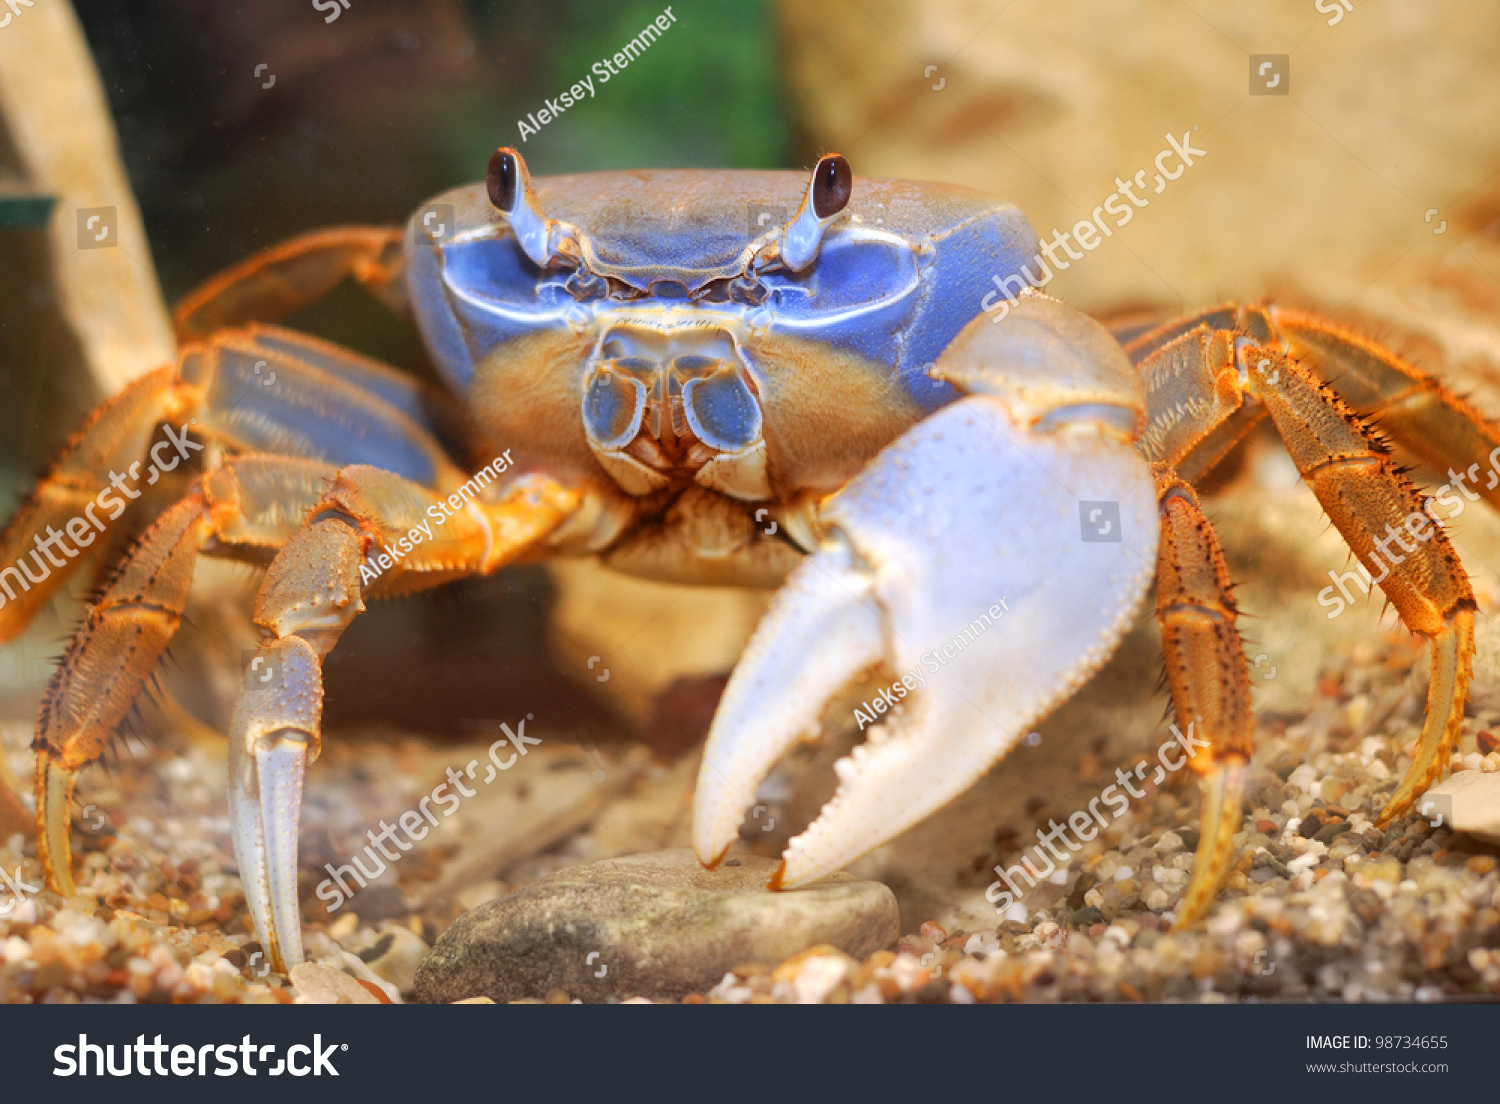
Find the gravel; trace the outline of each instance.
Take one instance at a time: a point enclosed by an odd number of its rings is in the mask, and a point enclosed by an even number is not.
[[[1235,868],[1206,924],[1187,932],[1170,930],[1197,842],[1197,798],[1191,785],[1174,791],[1153,788],[1075,857],[1062,878],[1044,882],[994,923],[960,931],[905,915],[919,930],[858,959],[823,945],[778,962],[743,963],[684,999],[686,1003],[1293,1000],[1417,1001],[1500,996],[1500,848],[1413,815],[1379,831],[1372,820],[1408,765],[1420,717],[1420,683],[1410,678],[1410,644],[1361,643],[1322,672],[1318,699],[1301,715],[1262,718]],[[465,908],[580,863],[631,850],[643,823],[667,846],[679,846],[692,757],[652,770],[590,825],[489,873],[462,894],[424,901],[459,849],[445,841],[411,852],[378,887],[329,916],[311,892],[324,859],[349,855],[365,827],[408,806],[448,764],[470,758],[467,747],[435,747],[414,738],[330,742],[310,781],[303,823],[305,943],[313,980],[305,992],[270,973],[250,928],[224,817],[224,765],[218,748],[209,743],[122,759],[113,771],[84,775],[75,822],[77,896],[66,900],[41,889],[33,842],[19,831],[0,841],[0,864],[19,891],[0,892],[0,1000],[10,1002],[261,1002],[410,997],[416,961]],[[1500,713],[1469,717],[1450,769],[1500,770]],[[29,756],[10,740],[8,768],[24,778]],[[582,995],[554,987],[526,999],[565,1003]],[[991,857],[1009,864],[1019,857],[1013,847]]]

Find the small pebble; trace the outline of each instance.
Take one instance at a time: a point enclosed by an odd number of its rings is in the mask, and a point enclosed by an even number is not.
[[[299,998],[299,1003],[318,1004],[380,1004],[380,1000],[360,984],[358,980],[342,972],[316,962],[304,962],[291,969],[290,978]]]

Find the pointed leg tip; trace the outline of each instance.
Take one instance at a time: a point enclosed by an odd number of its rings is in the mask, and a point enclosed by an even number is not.
[[[290,980],[291,971],[304,961],[299,941],[297,946],[293,948],[283,948],[278,940],[274,940],[268,954],[271,972]]]
[[[230,820],[249,913],[270,967],[283,975],[303,960],[300,906],[298,891],[298,835],[304,776],[317,736],[304,730],[284,726],[250,739],[245,736],[249,726],[238,711],[230,745]]]
[[[706,870],[711,871],[717,870],[726,857],[732,845],[732,840],[731,843],[726,843],[722,849],[715,855],[708,858],[704,858],[702,852],[698,852],[697,856],[700,863]]]
[[[1190,882],[1178,905],[1178,910],[1171,926],[1172,932],[1183,931],[1198,925],[1209,915],[1234,865],[1237,854],[1233,840],[1241,822],[1244,790],[1248,776],[1248,762],[1239,758],[1230,758],[1215,764],[1199,777],[1199,784],[1203,802],[1200,817],[1201,838],[1195,854]]]
[[[1373,823],[1375,827],[1383,830],[1392,823],[1404,816],[1415,806],[1425,790],[1430,787],[1431,782],[1420,791],[1414,789],[1410,792],[1403,792],[1405,782],[1387,802]]]
[[[773,892],[779,892],[786,888],[784,884],[787,866],[786,860],[783,859],[766,884],[766,888]]]
[[[37,846],[47,888],[66,898],[75,896],[77,891],[72,874],[70,819],[75,773],[55,761],[47,749],[38,750],[35,791]]]
[[[1206,918],[1210,910],[1211,900],[1209,901],[1180,901],[1177,913],[1173,920],[1170,930],[1175,933],[1185,931],[1197,926]]]

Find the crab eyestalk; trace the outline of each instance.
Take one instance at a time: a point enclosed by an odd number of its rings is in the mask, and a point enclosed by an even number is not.
[[[808,267],[816,257],[827,226],[847,205],[852,193],[852,172],[846,159],[839,154],[828,154],[821,158],[813,171],[805,194],[796,214],[780,232],[779,259],[786,267],[799,272]]]
[[[491,154],[485,178],[490,201],[506,220],[525,253],[538,267],[546,267],[559,257],[577,259],[577,230],[568,224],[546,217],[536,199],[529,171],[521,155],[511,147],[501,147]]]

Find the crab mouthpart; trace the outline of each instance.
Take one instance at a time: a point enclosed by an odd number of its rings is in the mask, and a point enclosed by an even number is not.
[[[658,334],[643,335],[616,329],[606,336],[583,376],[582,420],[591,449],[612,478],[629,493],[644,496],[674,485],[699,484],[734,498],[759,501],[770,496],[765,463],[764,423],[757,384],[723,332],[695,330],[689,339],[675,339]]]

